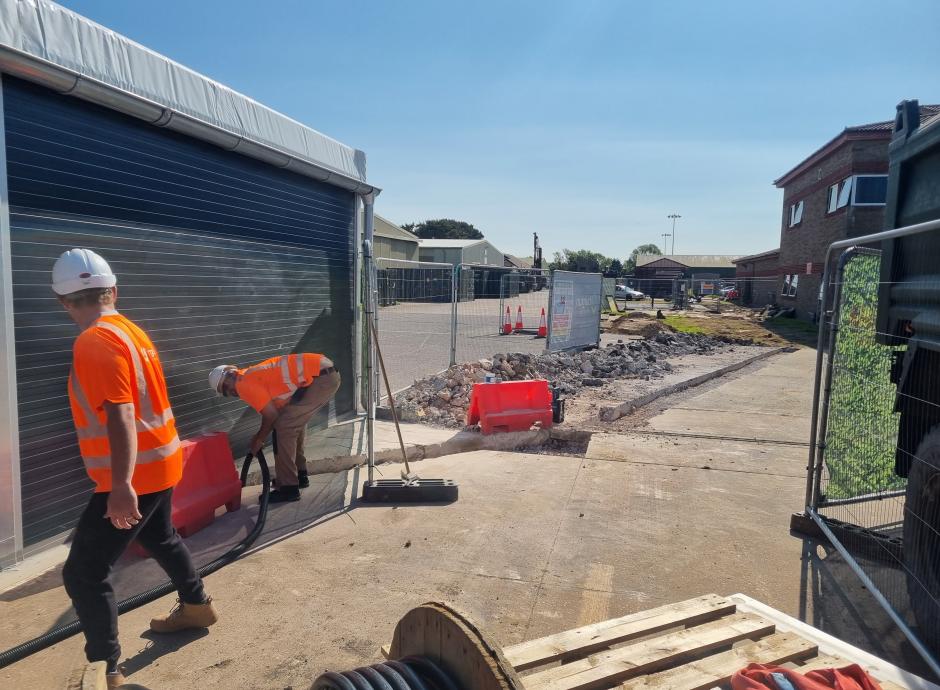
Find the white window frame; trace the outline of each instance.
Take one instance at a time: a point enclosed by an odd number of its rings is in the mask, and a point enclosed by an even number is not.
[[[793,297],[797,297],[797,293],[799,278],[799,274],[793,274],[791,278],[788,296]]]
[[[802,219],[804,205],[804,201],[801,200],[789,206],[789,223],[788,227],[792,228],[801,223]]]
[[[856,195],[857,185],[853,184],[851,199],[851,204],[854,206],[866,207],[877,206],[886,206],[886,199],[884,202],[870,203],[856,203]],[[856,178],[887,178],[888,174],[862,174],[853,176]]]
[[[781,296],[788,296],[790,283],[793,274],[785,274],[783,283],[781,291]]]

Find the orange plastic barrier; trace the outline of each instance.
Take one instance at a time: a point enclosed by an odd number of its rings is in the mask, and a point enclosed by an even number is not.
[[[241,505],[241,484],[228,441],[227,433],[217,432],[182,442],[183,456],[183,474],[180,483],[175,487],[172,497],[171,520],[181,536],[188,537],[212,523],[217,508],[225,506],[228,512],[238,510]],[[134,551],[140,555],[148,555],[145,549],[134,543]]]
[[[483,434],[489,434],[495,432],[520,431],[529,430],[535,422],[540,422],[542,428],[550,428],[553,422],[552,407],[552,397],[547,380],[527,380],[496,383],[479,383],[473,385],[467,420],[468,426],[479,423]]]

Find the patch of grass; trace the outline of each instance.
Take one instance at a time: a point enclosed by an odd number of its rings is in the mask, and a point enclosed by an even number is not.
[[[665,324],[677,332],[695,335],[703,335],[709,333],[702,325],[702,319],[691,318],[675,314],[667,315],[665,319]]]

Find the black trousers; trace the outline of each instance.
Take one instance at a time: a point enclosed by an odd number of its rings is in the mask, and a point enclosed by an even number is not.
[[[118,642],[117,609],[111,577],[113,565],[135,537],[166,572],[177,589],[181,600],[193,604],[203,603],[206,599],[202,582],[195,569],[189,552],[171,522],[171,488],[164,491],[138,496],[138,507],[143,519],[131,530],[116,529],[105,516],[109,493],[94,493],[79,521],[63,571],[64,584],[82,625],[86,641],[85,650],[88,661],[108,661],[109,670],[115,667],[120,658],[121,650]]]

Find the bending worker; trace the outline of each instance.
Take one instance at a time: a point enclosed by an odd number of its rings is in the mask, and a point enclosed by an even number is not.
[[[262,415],[261,427],[252,440],[250,450],[254,455],[258,453],[272,429],[277,433],[277,449],[275,459],[276,489],[269,494],[269,502],[297,501],[300,497],[298,489],[310,486],[304,447],[306,424],[334,396],[340,385],[340,376],[331,360],[321,354],[301,353],[271,358],[245,369],[239,369],[232,365],[220,365],[209,373],[209,386],[221,395],[240,398]]]
[[[82,330],[73,345],[73,364],[68,384],[70,404],[85,468],[97,487],[77,525],[63,572],[64,586],[73,603],[86,639],[85,651],[89,662],[106,661],[108,688],[120,686],[124,679],[118,667],[121,651],[118,641],[117,610],[111,579],[112,566],[134,538],[147,549],[167,573],[179,592],[178,606],[168,615],[154,618],[149,625],[154,632],[163,633],[210,626],[218,619],[191,559],[190,553],[171,523],[171,494],[182,475],[182,452],[159,358],[147,334],[116,310],[117,294],[116,279],[105,259],[88,249],[73,249],[62,254],[52,267],[53,289],[68,314]]]

